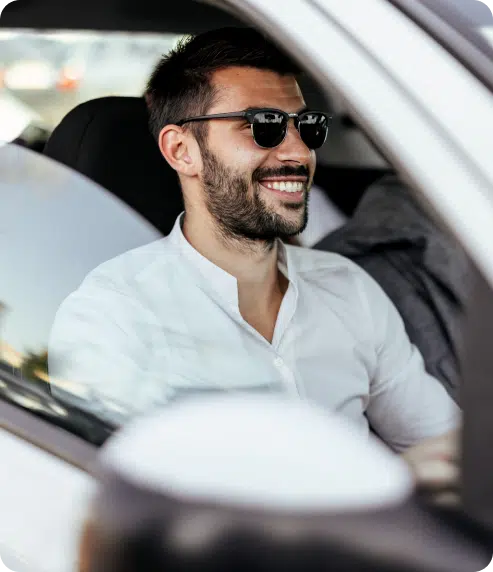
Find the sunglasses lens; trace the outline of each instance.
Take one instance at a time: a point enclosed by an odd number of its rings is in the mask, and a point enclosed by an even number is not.
[[[253,136],[256,143],[260,146],[266,148],[271,148],[275,147],[281,143],[285,137],[287,124],[286,118],[283,114],[272,111],[263,111],[255,114],[252,126]]]
[[[328,129],[328,122],[329,118],[325,115],[321,113],[305,113],[300,117],[299,126],[299,132],[302,140],[309,149],[318,149],[324,144],[327,137]]]

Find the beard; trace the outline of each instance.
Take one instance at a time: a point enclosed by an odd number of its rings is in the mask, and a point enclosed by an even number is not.
[[[308,188],[305,192],[303,202],[298,204],[286,202],[280,207],[299,216],[293,217],[284,216],[265,203],[261,195],[260,182],[263,178],[278,176],[308,176],[308,167],[284,167],[277,169],[258,169],[250,176],[239,173],[227,167],[204,145],[202,149],[203,169],[203,181],[206,208],[217,224],[220,233],[225,240],[260,241],[273,244],[277,238],[284,239],[297,235],[305,229],[308,221]],[[253,197],[248,193],[253,185]]]

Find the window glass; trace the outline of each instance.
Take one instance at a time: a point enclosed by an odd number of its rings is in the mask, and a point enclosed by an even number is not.
[[[57,388],[50,384],[48,376],[48,349],[50,332],[56,312],[64,298],[77,288],[88,273],[103,262],[129,250],[156,240],[160,235],[155,229],[115,197],[84,177],[40,155],[11,143],[0,147],[0,199],[2,210],[0,261],[3,270],[0,288],[0,398],[7,400],[95,442],[101,442],[112,428],[103,417],[98,420],[66,402],[57,401]],[[60,380],[59,390],[77,395],[77,387],[71,385],[69,380]]]
[[[44,32],[33,30],[2,30],[0,32],[0,140],[12,140],[21,136],[26,129],[33,124],[48,131],[52,130],[70,110],[80,103],[95,98],[113,95],[141,96],[151,71],[156,62],[174,46],[181,36],[165,34],[105,32]]]

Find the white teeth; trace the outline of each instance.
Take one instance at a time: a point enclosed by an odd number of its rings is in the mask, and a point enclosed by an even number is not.
[[[267,182],[266,184],[267,188],[274,190],[279,190],[285,192],[303,192],[303,182],[296,182],[288,181],[286,182]]]

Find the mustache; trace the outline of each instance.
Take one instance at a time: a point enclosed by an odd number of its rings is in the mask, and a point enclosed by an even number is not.
[[[301,166],[296,167],[290,166],[285,166],[277,168],[260,168],[254,171],[252,177],[253,181],[258,182],[266,178],[283,177],[295,176],[310,177],[310,172],[308,166]]]

